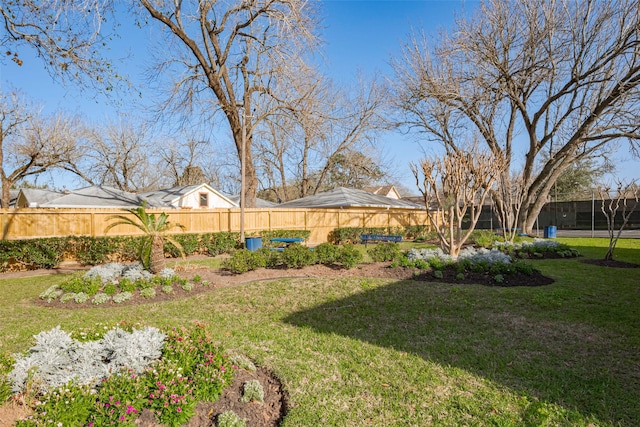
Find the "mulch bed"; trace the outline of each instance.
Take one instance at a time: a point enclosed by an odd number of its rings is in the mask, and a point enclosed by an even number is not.
[[[627,262],[614,260],[596,259],[582,259],[579,261],[588,264],[595,265],[603,267],[620,268],[640,268],[640,264],[631,263]]]
[[[199,402],[196,407],[196,413],[184,427],[215,427],[219,415],[227,411],[232,411],[241,419],[245,419],[247,427],[274,427],[279,426],[287,411],[288,407],[287,395],[277,377],[269,370],[258,367],[256,371],[248,371],[242,370],[236,373],[232,384],[224,389],[223,393],[215,403]],[[258,380],[264,388],[264,403],[252,402],[244,403],[240,401],[243,394],[244,383],[250,380]],[[136,421],[136,425],[143,427],[164,427],[156,421],[151,410],[144,410]]]

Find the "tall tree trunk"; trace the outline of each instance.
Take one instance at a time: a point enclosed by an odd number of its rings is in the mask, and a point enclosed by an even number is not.
[[[159,236],[155,236],[153,239],[151,253],[151,257],[149,269],[151,273],[156,274],[160,273],[166,266],[166,262],[164,252],[164,243],[163,239]]]

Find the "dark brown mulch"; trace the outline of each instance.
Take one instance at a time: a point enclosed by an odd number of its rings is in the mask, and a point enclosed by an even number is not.
[[[588,264],[595,265],[603,267],[624,268],[640,268],[640,264],[631,263],[627,262],[614,260],[596,259],[582,259],[579,261]]]
[[[226,387],[219,399],[214,403],[199,402],[196,407],[196,413],[184,427],[217,427],[217,417],[224,412],[232,411],[241,419],[246,420],[246,425],[252,427],[275,427],[279,426],[288,409],[287,396],[278,378],[271,371],[259,367],[255,372],[242,370],[238,371],[231,386]],[[243,394],[244,383],[250,380],[258,380],[264,388],[264,403],[255,402],[243,403],[240,400]],[[152,412],[145,409],[136,421],[136,425],[143,427],[162,427],[162,424],[157,423]]]
[[[545,276],[537,270],[530,275],[519,273],[502,275],[503,281],[501,282],[496,281],[495,276],[489,273],[484,273],[464,272],[464,279],[460,279],[456,277],[458,273],[452,268],[443,269],[443,278],[436,278],[433,271],[426,271],[414,276],[414,279],[419,281],[434,282],[434,281],[447,283],[470,284],[477,284],[485,286],[513,287],[516,286],[542,286],[552,284],[555,280]]]

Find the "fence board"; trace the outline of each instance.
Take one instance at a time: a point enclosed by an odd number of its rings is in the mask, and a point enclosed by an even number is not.
[[[245,209],[245,232],[251,235],[266,230],[311,230],[309,242],[314,243],[325,242],[333,229],[341,227],[376,227],[422,225],[427,224],[426,213],[406,210],[366,209],[290,209],[267,208],[263,209]],[[141,235],[140,231],[131,226],[121,225],[115,227],[105,234],[105,230],[113,215],[129,215],[119,209],[47,209],[25,208],[23,209],[0,209],[0,225],[2,229],[2,239],[12,240],[45,237],[59,237],[71,235],[87,235],[92,236]],[[169,221],[185,225],[185,233],[204,233],[240,230],[240,209],[187,209],[165,211],[169,216]],[[148,213],[159,214],[163,211],[149,209]]]

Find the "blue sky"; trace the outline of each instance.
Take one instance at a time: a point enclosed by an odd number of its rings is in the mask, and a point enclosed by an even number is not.
[[[399,54],[403,42],[407,40],[413,28],[434,35],[439,28],[452,26],[454,15],[475,9],[476,1],[416,0],[401,1],[369,0],[325,0],[320,3],[323,17],[321,36],[325,41],[323,52],[326,63],[326,71],[339,83],[348,84],[359,70],[367,74],[378,72],[387,75],[391,75],[390,58]],[[99,122],[108,117],[116,116],[127,109],[127,104],[116,107],[100,97],[93,98],[69,86],[65,87],[51,79],[38,60],[20,52],[26,64],[19,68],[11,61],[0,62],[0,83],[5,87],[11,86],[20,89],[35,101],[41,103],[49,113],[62,108],[71,113],[81,113],[93,121]],[[408,166],[408,162],[422,157],[422,148],[412,137],[389,132],[379,138],[379,144],[396,167],[398,178],[410,189],[416,189]],[[115,57],[125,58],[127,68],[136,70],[128,77],[141,83],[147,49],[146,31],[133,29],[113,45],[112,52]],[[618,168],[618,175],[636,178],[640,177],[640,161],[627,161]],[[152,93],[145,93],[145,84],[140,84],[143,100],[150,99]],[[621,157],[629,157],[626,145],[620,144]],[[225,128],[219,132],[225,136],[229,131]],[[65,185],[75,187],[70,183]]]

